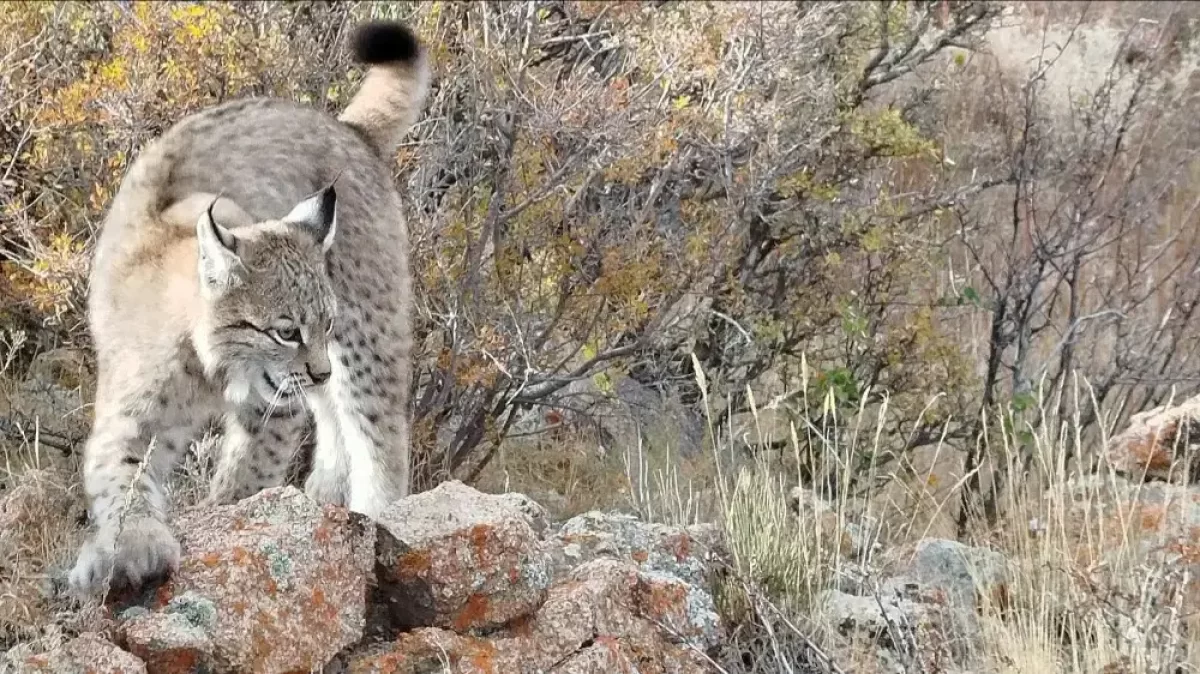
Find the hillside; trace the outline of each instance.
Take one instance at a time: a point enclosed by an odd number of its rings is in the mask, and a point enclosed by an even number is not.
[[[1186,672],[1200,667],[1195,450],[1188,436],[1200,383],[1200,76],[1200,8],[1189,2],[548,2],[0,3],[0,651],[0,667],[45,660],[65,669],[94,649],[172,672],[158,647],[140,650],[130,619],[154,633],[172,620],[167,598],[123,598],[152,616],[70,601],[63,583],[86,522],[78,464],[94,401],[94,361],[84,312],[95,231],[138,150],[187,113],[242,96],[280,96],[339,112],[362,80],[345,44],[352,27],[369,18],[403,19],[428,44],[434,80],[425,111],[392,159],[412,232],[415,283],[414,496],[393,508],[451,508],[429,496],[470,485],[480,521],[512,520],[525,538],[496,542],[498,554],[545,555],[541,581],[477,591],[477,601],[517,601],[517,608],[479,624],[439,614],[381,624],[378,596],[356,597],[385,577],[367,561],[340,585],[354,613],[331,621],[347,631],[273,670],[469,671],[481,647],[498,660],[536,649],[546,671],[608,671],[620,657],[646,671],[805,672]],[[617,521],[625,532],[704,532],[703,573],[661,579],[637,546],[618,544],[582,561],[552,562],[574,535],[610,536]],[[175,510],[222,541],[224,512],[196,507],[211,477],[218,428],[192,446],[170,489]],[[215,671],[254,671],[244,644],[202,621],[164,637]],[[628,610],[602,616],[578,644],[549,644],[548,613],[615,598]],[[315,566],[384,553],[376,528],[362,524],[340,548],[290,551]],[[295,498],[296,527],[311,526],[319,508],[284,487],[229,508]],[[200,594],[260,591],[191,576],[178,582]],[[387,654],[371,625],[405,633]],[[492,512],[516,500],[529,501],[537,515]],[[296,476],[305,468],[309,446],[297,447]],[[184,550],[201,560],[209,541]]]

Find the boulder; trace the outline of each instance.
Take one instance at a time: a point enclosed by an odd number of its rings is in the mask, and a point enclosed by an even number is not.
[[[1195,425],[1200,416],[1200,395],[1174,405],[1165,405],[1133,415],[1126,429],[1110,439],[1106,451],[1108,461],[1117,473],[1136,482],[1151,480],[1170,480],[1181,477],[1192,483],[1200,477],[1200,464],[1197,460],[1196,444],[1200,438]]]
[[[184,511],[177,520],[184,554],[179,570],[144,604],[119,613],[119,629],[124,646],[147,662],[153,672],[232,671],[278,673],[319,669],[343,648],[358,641],[363,633],[367,593],[376,533],[367,519],[338,506],[317,504],[293,486],[266,490],[233,505]]]
[[[550,579],[549,557],[541,545],[537,530],[547,528],[545,511],[533,501],[518,495],[487,495],[454,480],[428,491],[396,501],[380,514],[377,553],[378,586],[372,601],[381,608],[372,614],[373,629],[390,631],[425,626],[443,627],[458,632],[493,628],[533,612],[543,601]]]
[[[914,553],[902,575],[904,582],[915,583],[926,588],[936,588],[948,594],[948,600],[955,605],[976,609],[985,601],[991,601],[995,605],[1002,605],[1007,601],[1008,561],[1004,555],[994,550],[966,545],[957,541],[941,539],[923,539],[917,545]]]
[[[972,664],[979,631],[978,611],[985,605],[1002,608],[1008,600],[1008,560],[998,552],[943,539],[923,539],[916,546],[910,558],[885,575],[879,583],[863,583],[850,592],[848,586],[823,592],[815,602],[821,614],[843,635],[864,638],[886,650],[911,656],[924,666],[933,667],[939,663]]]
[[[15,674],[31,674],[44,672],[48,674],[146,674],[147,670],[146,664],[132,654],[123,650],[94,633],[85,633],[46,653],[27,656],[15,663],[10,663]]]
[[[587,561],[600,558],[616,559],[633,562],[639,569],[664,573],[696,586],[705,586],[712,561],[724,555],[718,530],[713,525],[699,525],[680,527],[644,522],[631,515],[615,513],[588,512],[568,520],[547,543],[555,576],[561,576]]]
[[[888,580],[875,593],[851,594],[836,590],[825,591],[816,598],[816,607],[824,622],[854,643],[872,643],[878,647],[877,658],[881,664],[899,658],[913,661],[919,666],[915,671],[944,671],[947,664],[961,662],[971,657],[969,635],[962,632],[978,630],[973,620],[966,631],[962,624],[965,614],[961,609],[948,604],[946,595],[937,591]],[[912,671],[905,666],[897,671]]]
[[[645,575],[632,563],[599,558],[580,566],[550,589],[545,602],[535,614],[484,638],[437,628],[420,628],[403,634],[390,643],[373,645],[351,656],[346,666],[346,674],[413,674],[430,671],[448,671],[463,674],[527,674],[624,671],[655,672],[680,674],[706,672],[699,652],[716,644],[721,632],[710,596],[676,579]]]
[[[1200,613],[1200,486],[1158,482],[1139,484],[1118,478],[1097,477],[1089,480],[1076,480],[1069,487],[1070,503],[1064,508],[1062,528],[1067,550],[1078,566],[1114,576],[1102,579],[1105,584],[1119,587],[1130,596],[1140,596],[1145,570],[1132,574],[1127,572],[1131,565],[1142,565],[1147,569],[1153,568],[1164,575],[1155,585],[1162,589],[1157,602],[1164,606],[1175,606],[1177,601],[1186,614]]]

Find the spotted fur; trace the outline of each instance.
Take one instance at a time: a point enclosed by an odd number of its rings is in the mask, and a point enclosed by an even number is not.
[[[316,429],[316,449],[305,488],[314,498],[372,516],[409,490],[408,408],[411,292],[407,228],[387,160],[421,109],[429,84],[424,51],[407,27],[384,22],[361,28],[355,40],[356,56],[370,67],[361,87],[339,118],[286,100],[259,98],[230,102],[186,117],[145,149],[131,167],[102,225],[93,260],[87,315],[99,366],[94,425],[86,446],[83,474],[92,528],[70,575],[71,587],[84,596],[115,584],[136,586],[176,569],[181,550],[168,525],[167,480],[190,442],[215,419],[223,426],[223,443],[208,501],[223,504],[280,483],[311,419]]]

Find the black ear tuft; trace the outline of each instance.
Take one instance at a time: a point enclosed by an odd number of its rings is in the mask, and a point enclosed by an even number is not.
[[[209,205],[207,212],[207,222],[200,225],[208,228],[218,242],[224,247],[232,253],[237,254],[238,242],[235,236],[217,222],[214,215],[214,209],[219,197]]]
[[[353,37],[353,52],[356,60],[365,64],[408,63],[416,60],[420,53],[420,43],[415,34],[404,24],[392,21],[375,21],[364,24],[357,28]]]
[[[327,223],[334,222],[336,202],[336,193],[332,183],[320,192],[319,216],[320,222]]]

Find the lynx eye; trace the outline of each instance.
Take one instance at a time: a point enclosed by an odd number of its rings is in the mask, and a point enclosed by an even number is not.
[[[294,326],[283,328],[274,328],[270,331],[270,335],[279,343],[291,346],[298,345],[301,340],[300,330]]]

